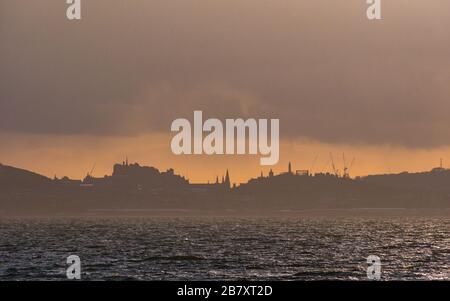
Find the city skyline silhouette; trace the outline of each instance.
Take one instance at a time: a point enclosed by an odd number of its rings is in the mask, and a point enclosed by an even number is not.
[[[160,214],[169,212],[174,215],[197,214],[248,214],[253,215],[278,214],[282,212],[296,212],[300,210],[324,210],[377,209],[390,210],[407,209],[434,210],[450,208],[450,170],[440,166],[426,172],[377,175],[351,178],[347,169],[343,174],[337,170],[333,173],[312,173],[308,170],[297,169],[290,162],[284,171],[280,173],[268,172],[239,185],[233,184],[233,174],[227,169],[212,182],[198,183],[191,183],[188,178],[177,174],[173,168],[162,171],[150,166],[142,166],[137,163],[129,163],[127,157],[123,162],[114,164],[112,174],[96,177],[92,175],[94,165],[83,179],[71,179],[67,177],[56,177],[52,179],[29,171],[0,164],[0,211],[5,215],[40,214],[73,214],[77,215],[114,213],[119,215],[137,212],[144,214]]]

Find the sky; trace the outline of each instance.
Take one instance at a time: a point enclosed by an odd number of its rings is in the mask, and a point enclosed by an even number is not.
[[[272,168],[283,172],[290,160],[294,169],[310,169],[316,172],[330,171],[329,152],[333,153],[338,168],[342,169],[344,152],[348,162],[355,157],[350,175],[428,170],[438,165],[441,157],[450,167],[450,65],[450,2],[446,0],[406,0],[382,1],[382,21],[367,21],[365,0],[126,0],[82,1],[82,21],[67,21],[65,1],[42,0],[32,5],[27,0],[0,0],[0,162],[32,170],[43,174],[81,178],[96,164],[94,175],[101,176],[111,173],[113,163],[122,161],[127,155],[130,161],[165,169],[172,167],[195,182],[213,180],[228,168],[234,181],[241,182],[271,168],[259,166],[259,156],[174,156],[170,148],[170,123],[177,118],[192,118],[194,110],[202,110],[205,118],[280,118],[280,163]]]

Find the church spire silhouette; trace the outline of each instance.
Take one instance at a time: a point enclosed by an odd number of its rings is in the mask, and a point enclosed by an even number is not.
[[[231,187],[229,173],[228,169],[227,168],[225,179],[225,184],[227,188],[227,189]]]

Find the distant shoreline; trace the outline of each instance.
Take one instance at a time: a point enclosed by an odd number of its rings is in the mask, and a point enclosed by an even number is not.
[[[10,214],[6,215],[5,212],[0,212],[0,218],[4,219],[13,218],[124,218],[175,217],[224,218],[272,218],[353,218],[380,218],[384,217],[389,218],[428,217],[441,217],[450,218],[450,208],[434,209],[385,208],[360,208],[338,209],[316,209],[294,210],[256,210],[252,211],[246,210],[231,210],[233,209],[219,211],[203,210],[194,210],[181,208],[177,209],[160,209],[156,208],[140,209],[93,209],[75,214],[76,213],[60,213],[51,215],[47,214],[20,215]]]

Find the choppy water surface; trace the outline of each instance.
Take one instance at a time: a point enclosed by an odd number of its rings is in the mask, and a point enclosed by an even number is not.
[[[86,280],[234,280],[238,279],[259,280],[321,280],[325,279],[366,280],[366,258],[370,255],[380,256],[382,263],[382,279],[392,280],[397,279],[450,279],[450,220],[434,218],[369,220],[357,219],[257,219],[183,218],[103,218],[99,219],[31,219],[14,220],[8,219],[0,221],[0,280],[65,280],[66,258],[72,254],[78,255],[82,262],[82,277]]]

